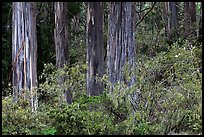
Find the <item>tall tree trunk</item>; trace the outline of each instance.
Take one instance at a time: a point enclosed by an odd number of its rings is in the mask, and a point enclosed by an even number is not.
[[[169,34],[168,23],[168,2],[162,2],[163,10],[162,16],[163,18],[165,29],[165,35],[168,39],[169,35],[168,37]]]
[[[189,2],[190,10],[190,12],[189,10],[191,17],[190,15],[191,21],[191,31],[194,37],[195,35],[196,37],[196,6],[195,2]]]
[[[104,86],[103,86],[102,82],[98,81],[104,74],[104,49],[103,30],[103,25],[104,21],[103,14],[103,9],[102,2],[88,2],[87,15],[87,27],[86,31],[87,39],[86,43],[87,47],[87,60],[88,64],[87,75],[87,93],[89,96],[96,95],[100,95],[103,91]]]
[[[12,9],[13,7],[12,26],[12,46],[13,76],[12,80],[14,89],[13,88],[13,92],[14,102],[17,102],[18,98],[23,95],[26,99],[30,99],[31,108],[33,113],[37,108],[37,95],[36,90],[33,89],[38,86],[37,75],[37,48],[36,27],[36,11],[35,3],[29,2],[13,2]],[[21,91],[24,90],[24,93]]]
[[[202,42],[202,3],[201,1],[201,6],[200,15],[199,28],[198,37],[198,41]]]
[[[178,17],[177,13],[178,15],[177,11],[176,2],[168,2],[168,10],[169,14],[168,23],[168,33],[167,35],[171,42],[173,42],[175,39],[177,35],[178,21]]]
[[[185,32],[184,30],[184,36],[187,38],[188,37],[190,32],[190,28],[191,16],[189,11],[190,9],[189,2],[184,2],[184,28]]]
[[[68,31],[67,14],[67,2],[55,2],[54,8],[55,10],[55,26],[54,35],[56,50],[56,65],[58,70],[62,69],[64,66],[65,65],[69,65],[69,53],[68,36]],[[67,87],[64,87],[63,91],[64,97],[61,98],[61,100],[65,100],[68,104],[71,104],[72,102],[72,96],[71,92],[65,89]],[[67,78],[65,76],[61,76],[57,78],[57,81],[60,86],[61,85],[65,82]]]
[[[74,39],[74,45],[77,47],[79,47],[80,43],[80,40],[78,36],[80,26],[78,25],[80,25],[79,21],[79,17],[80,13],[76,14],[73,18],[73,23],[72,21],[73,25]]]
[[[136,80],[136,76],[135,72],[136,64],[135,60],[136,56],[136,52],[135,47],[136,49],[135,34],[135,13],[134,9],[135,3],[131,2],[111,2],[110,5],[109,21],[108,28],[108,35],[107,56],[107,72],[109,77],[109,81],[111,82],[110,92],[114,89],[115,84],[119,82],[123,82],[129,87],[130,87],[134,84]],[[123,72],[126,65],[128,66],[128,70],[129,76],[127,77]],[[136,92],[134,92],[132,98],[136,103]]]
[[[135,25],[134,8],[134,3],[128,2],[123,2],[125,3],[119,2],[114,2],[110,4],[109,25],[108,29],[109,29],[108,45],[107,56],[108,60],[107,61],[107,69],[109,77],[110,82],[114,84],[117,82],[120,82],[125,81],[128,85],[132,85],[135,81],[135,77],[129,81],[126,80],[122,72],[125,65],[127,63],[129,64],[131,68],[135,69],[135,45],[136,47],[135,38],[135,28],[134,23]]]

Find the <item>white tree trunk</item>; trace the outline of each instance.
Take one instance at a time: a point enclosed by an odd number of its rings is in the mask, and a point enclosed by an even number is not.
[[[29,2],[13,2],[12,28],[12,55],[13,75],[12,82],[14,87],[13,92],[14,102],[17,102],[19,96],[23,96],[27,99],[30,99],[32,110],[34,112],[37,108],[37,95],[36,90],[33,89],[38,86],[37,75],[37,47],[36,26],[36,20],[35,3]]]

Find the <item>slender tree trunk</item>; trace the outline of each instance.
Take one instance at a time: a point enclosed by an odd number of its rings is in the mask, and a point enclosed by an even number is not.
[[[24,96],[25,99],[30,99],[31,108],[33,113],[37,108],[37,95],[36,90],[33,89],[38,86],[37,75],[37,48],[36,27],[36,12],[35,3],[29,2],[13,2],[12,30],[12,48],[13,76],[12,80],[14,89],[13,88],[13,92],[14,102],[18,102],[17,101],[20,96]]]
[[[74,38],[74,45],[77,47],[79,47],[80,43],[80,40],[78,36],[80,26],[78,25],[80,25],[79,22],[79,17],[80,13],[79,13],[73,17],[73,31],[75,35]]]
[[[54,34],[56,50],[56,65],[58,70],[62,69],[64,66],[65,65],[69,65],[69,53],[68,36],[68,31],[67,14],[67,2],[55,2],[54,8],[55,10],[55,27]],[[64,89],[67,87],[64,87],[63,91],[64,97],[61,98],[61,100],[65,100],[68,104],[71,104],[72,102],[72,95],[69,90]],[[65,82],[67,78],[65,76],[61,76],[57,78],[57,82],[61,85]]]
[[[191,16],[189,11],[190,9],[189,2],[184,2],[184,27],[185,33],[184,31],[184,36],[187,38],[190,32],[190,28]]]
[[[168,2],[168,11],[169,15],[168,22],[168,31],[167,36],[170,40],[171,41],[173,42],[175,39],[177,35],[178,21],[178,17],[177,13],[178,15],[177,11],[176,2]]]
[[[100,95],[103,91],[104,86],[103,86],[102,82],[98,81],[97,82],[97,78],[99,81],[104,74],[104,49],[103,30],[104,19],[103,16],[103,9],[102,2],[88,2],[87,15],[87,28],[86,32],[87,38],[86,45],[87,43],[87,60],[88,64],[87,75],[87,93],[89,96],[92,95]]]
[[[191,19],[191,30],[193,34],[193,36],[196,36],[196,28],[195,30],[196,26],[196,6],[195,2],[189,2],[190,10],[190,12],[189,10],[191,17],[190,15]]]
[[[168,2],[162,2],[163,10],[162,16],[163,18],[165,29],[165,36],[168,37],[169,37],[168,34],[169,36],[168,22]]]
[[[198,41],[201,41],[202,43],[202,3],[201,1],[201,6],[200,15],[199,28],[198,37]]]

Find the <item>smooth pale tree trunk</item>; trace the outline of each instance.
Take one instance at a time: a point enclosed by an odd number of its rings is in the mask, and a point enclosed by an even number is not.
[[[110,4],[110,8],[108,20],[109,21],[108,26],[108,33],[107,54],[107,71],[110,83],[111,83],[110,91],[111,93],[114,89],[115,85],[120,82],[121,83],[123,83],[127,85],[127,87],[132,87],[136,80],[136,76],[135,72],[136,66],[136,52],[135,31],[135,3],[131,2],[111,2]],[[134,102],[137,102],[137,97],[136,92],[132,92],[134,93],[130,96]],[[126,70],[129,74],[128,73],[129,76],[123,73],[123,72],[126,66]],[[135,107],[136,107],[136,104],[131,104]]]
[[[12,9],[12,49],[13,75],[12,79],[13,87],[14,87],[13,92],[14,102],[17,102],[19,97],[22,96],[26,99],[30,100],[31,107],[33,113],[37,108],[37,94],[35,89],[38,85],[37,76],[37,47],[36,26],[36,12],[35,3],[31,2],[13,2]]]
[[[103,92],[104,86],[102,82],[97,80],[100,80],[104,74],[104,48],[103,29],[104,20],[103,13],[103,7],[102,2],[88,2],[87,5],[87,26],[86,31],[87,39],[86,43],[87,47],[87,61],[88,65],[87,72],[87,95],[92,96],[94,95],[97,96],[101,94]]]
[[[68,30],[67,13],[67,2],[55,2],[54,8],[55,12],[55,24],[54,37],[56,49],[56,65],[58,70],[62,69],[64,66],[65,65],[69,65],[69,53],[68,36]],[[66,90],[66,87],[61,86],[63,94],[60,99],[65,101],[69,104],[73,103],[72,102],[72,95],[70,91]],[[60,86],[61,85],[65,82],[67,78],[64,76],[60,76],[57,78],[57,82]]]

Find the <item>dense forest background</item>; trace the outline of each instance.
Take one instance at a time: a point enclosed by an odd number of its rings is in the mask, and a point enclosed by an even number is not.
[[[4,135],[10,134],[43,135],[66,135],[79,134],[126,135],[169,134],[202,134],[202,18],[202,2],[12,2],[2,2],[2,131]]]

